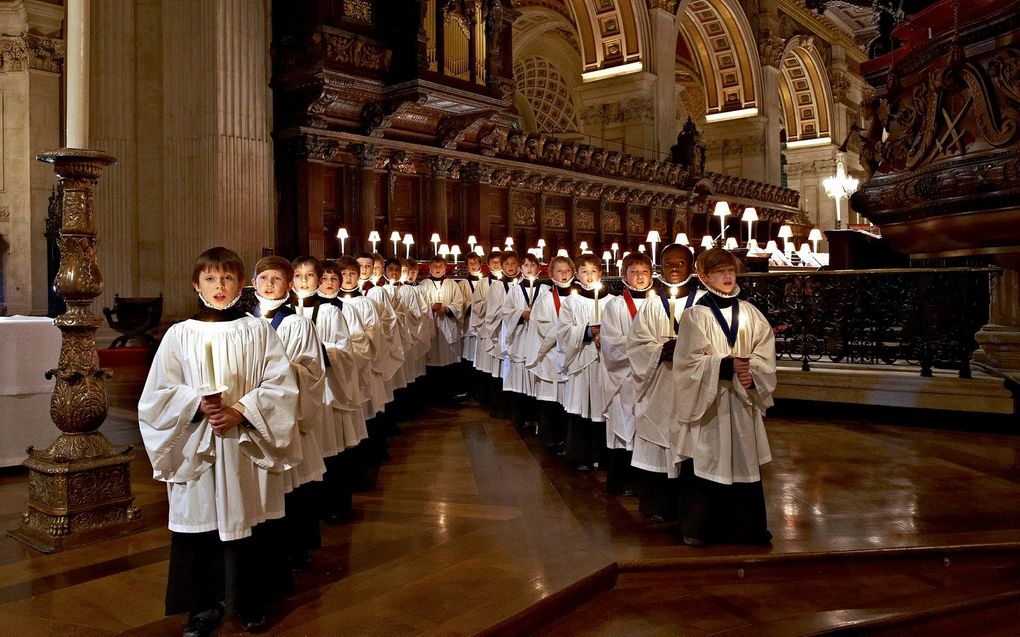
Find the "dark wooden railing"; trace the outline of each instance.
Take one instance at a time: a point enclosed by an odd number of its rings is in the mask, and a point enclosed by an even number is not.
[[[825,359],[837,363],[882,364],[904,364],[920,366],[922,376],[932,376],[932,368],[957,369],[961,378],[970,378],[970,356],[977,347],[974,334],[988,321],[990,280],[999,271],[992,268],[915,268],[879,270],[823,271],[804,273],[748,273],[740,276],[741,298],[752,303],[766,315],[776,334],[777,358],[802,361],[802,370],[810,372],[810,364]]]

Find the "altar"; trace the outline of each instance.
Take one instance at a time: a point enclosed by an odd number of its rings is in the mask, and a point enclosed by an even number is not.
[[[11,316],[0,318],[0,467],[19,465],[27,458],[26,447],[46,448],[60,433],[50,419],[49,410],[54,381],[46,379],[45,372],[57,366],[61,345],[61,332],[54,324],[52,318],[42,317]]]

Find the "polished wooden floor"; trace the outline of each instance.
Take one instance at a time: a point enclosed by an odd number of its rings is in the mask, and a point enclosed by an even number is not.
[[[774,542],[771,547],[685,547],[677,544],[674,525],[644,518],[632,498],[605,496],[601,473],[574,474],[531,437],[470,402],[449,408],[429,407],[391,442],[391,460],[381,468],[377,490],[355,495],[356,521],[323,528],[324,545],[309,572],[298,575],[296,595],[274,611],[268,633],[275,635],[566,634],[616,635],[807,634],[865,626],[877,634],[933,634],[953,625],[966,634],[976,623],[984,634],[1011,634],[1020,613],[1020,436],[979,432],[983,423],[962,420],[952,429],[835,409],[779,410],[766,423],[775,459],[767,468],[765,483]],[[8,635],[178,635],[184,618],[162,616],[168,547],[165,489],[153,481],[143,452],[133,466],[135,494],[148,528],[141,533],[54,555],[42,555],[6,537],[0,540],[0,633]],[[111,416],[103,430],[116,441],[138,441],[132,408],[144,369],[122,366],[111,383]],[[26,501],[27,479],[22,469],[0,471],[0,524],[14,528]],[[226,622],[218,634],[241,634],[236,622]]]

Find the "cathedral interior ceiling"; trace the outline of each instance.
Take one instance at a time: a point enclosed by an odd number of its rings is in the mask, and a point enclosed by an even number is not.
[[[800,46],[793,46],[785,55],[782,62],[782,72],[783,80],[780,84],[780,89],[789,141],[807,140],[829,136],[831,132],[830,102],[826,90],[828,81],[824,67],[813,50]]]

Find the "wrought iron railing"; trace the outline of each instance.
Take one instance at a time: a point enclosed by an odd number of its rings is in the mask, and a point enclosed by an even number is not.
[[[740,277],[741,297],[755,305],[770,321],[776,336],[777,359],[801,360],[803,371],[810,371],[811,363],[826,360],[838,363],[919,365],[922,376],[931,376],[933,368],[958,370],[961,378],[970,378],[970,355],[977,347],[974,334],[988,321],[990,280],[999,271],[991,268],[919,268],[909,269],[759,273],[747,273]]]

